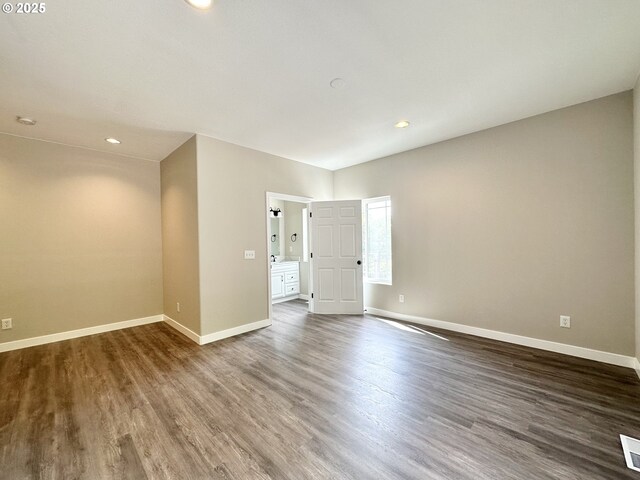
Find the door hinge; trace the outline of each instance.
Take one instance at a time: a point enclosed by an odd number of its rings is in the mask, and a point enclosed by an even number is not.
[[[310,258],[313,258],[313,253],[310,253]]]
[[[314,298],[314,294],[312,292],[311,294],[311,298],[313,299]]]
[[[311,219],[312,217],[312,212],[309,212],[309,215]]]

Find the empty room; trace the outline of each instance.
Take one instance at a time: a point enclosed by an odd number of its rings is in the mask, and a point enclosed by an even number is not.
[[[407,0],[300,1],[214,0],[52,0],[30,3],[5,0],[0,17],[0,480],[62,479],[391,480],[563,480],[640,479],[640,0]]]

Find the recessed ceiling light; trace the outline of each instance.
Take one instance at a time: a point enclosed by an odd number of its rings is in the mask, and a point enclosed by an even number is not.
[[[112,137],[107,137],[109,138],[105,138],[105,141],[111,144],[118,144],[122,143],[118,140]]]
[[[330,85],[332,88],[337,89],[344,87],[346,85],[346,81],[344,79],[340,78],[333,78],[335,79],[331,80]]]
[[[185,0],[187,3],[195,8],[203,10],[210,8],[212,4],[212,0]]]
[[[29,126],[33,126],[36,124],[36,120],[30,118],[19,116],[17,116],[16,119],[17,122],[21,124]]]
[[[397,128],[405,128],[409,126],[410,124],[411,123],[405,120],[403,120],[398,122],[394,125],[396,129]]]

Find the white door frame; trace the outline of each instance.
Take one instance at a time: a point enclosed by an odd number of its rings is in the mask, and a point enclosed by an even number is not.
[[[271,200],[280,200],[308,204],[314,200],[309,197],[298,196],[266,191],[265,210],[266,235],[265,240],[266,244],[265,246],[267,266],[268,304],[268,317],[270,322],[272,323],[272,312],[271,271],[270,250],[271,244],[270,240],[271,236],[271,223],[269,220],[269,211]],[[308,272],[312,272],[310,268]],[[309,220],[307,217],[307,224]]]

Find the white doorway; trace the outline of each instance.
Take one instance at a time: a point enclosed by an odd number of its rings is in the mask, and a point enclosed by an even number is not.
[[[271,192],[266,193],[266,223],[267,239],[266,243],[267,257],[267,273],[269,318],[272,318],[272,304],[300,299],[307,301],[309,297],[309,275],[310,269],[309,258],[308,211],[311,198]]]
[[[268,192],[266,196],[267,213],[266,218],[267,242],[269,318],[272,318],[272,304],[299,298],[308,300],[310,313],[329,314],[363,314],[362,223],[362,200],[313,202],[311,198]],[[302,212],[300,232],[288,230],[285,223],[287,218],[287,202],[299,203],[303,207],[296,211]],[[299,243],[293,247],[297,235]]]

